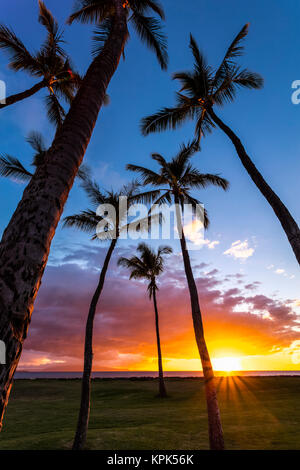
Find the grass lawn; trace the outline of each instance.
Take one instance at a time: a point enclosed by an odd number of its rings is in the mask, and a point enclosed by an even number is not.
[[[167,379],[167,386],[170,398],[163,400],[156,398],[157,382],[152,380],[129,380],[94,380],[93,385],[92,406],[87,448],[92,449],[117,450],[167,450],[176,449],[185,450],[208,449],[207,420],[202,379]],[[300,377],[263,377],[257,378],[225,377],[219,379],[219,397],[227,449],[300,449]],[[0,449],[20,450],[27,449],[69,449],[73,438],[77,415],[80,392],[80,380],[16,380],[14,386],[6,416],[3,430],[0,436]]]

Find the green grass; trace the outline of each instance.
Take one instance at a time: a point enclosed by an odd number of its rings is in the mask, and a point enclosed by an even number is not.
[[[87,447],[91,449],[116,450],[136,450],[149,449],[162,450],[179,449],[208,449],[207,420],[202,379],[168,379],[167,386],[170,398],[163,400],[156,397],[157,382],[152,380],[97,380],[93,382],[92,407]],[[236,377],[219,379],[219,398],[226,444],[227,449],[300,449],[300,377],[275,377],[243,378]],[[0,436],[0,449],[69,449],[71,445],[77,418],[78,405],[80,394],[80,380],[17,380],[14,385],[5,419],[4,428]]]

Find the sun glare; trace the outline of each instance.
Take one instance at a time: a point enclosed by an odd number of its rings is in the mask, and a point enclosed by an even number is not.
[[[223,357],[221,358],[217,358],[212,360],[215,371],[223,371],[227,372],[238,371],[242,369],[241,362],[239,358],[235,357]]]

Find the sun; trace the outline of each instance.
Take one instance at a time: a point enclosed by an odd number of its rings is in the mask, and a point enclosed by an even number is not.
[[[217,371],[222,371],[227,372],[238,371],[242,369],[241,362],[240,358],[236,357],[224,357],[220,358],[217,358],[212,360],[214,368]]]

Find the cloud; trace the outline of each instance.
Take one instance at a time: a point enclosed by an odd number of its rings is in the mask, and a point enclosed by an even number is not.
[[[247,284],[243,287],[245,287],[245,289],[250,290],[256,290],[261,284],[261,282],[257,281],[254,282],[249,284]]]
[[[218,240],[212,241],[204,238],[204,229],[203,224],[200,220],[195,220],[185,225],[184,226],[184,232],[187,239],[193,244],[188,247],[192,249],[195,247],[200,247],[198,248],[206,247],[209,249],[213,249],[221,243]]]
[[[218,245],[221,243],[218,241],[209,241],[208,246],[209,249],[213,249]]]
[[[244,260],[252,256],[255,250],[254,249],[249,247],[248,240],[243,241],[243,242],[240,240],[233,242],[230,248],[222,254],[232,256],[236,259],[242,259]]]
[[[282,276],[287,277],[292,280],[293,279],[295,278],[295,275],[291,275],[288,273],[287,273],[285,269],[281,268],[277,268],[273,265],[271,265],[267,267],[268,270],[272,270],[275,274],[280,275],[284,275]]]
[[[98,281],[100,268],[106,252],[106,247],[82,247],[70,249],[66,256],[67,261],[57,266],[48,266],[37,300],[20,365],[23,370],[81,370],[83,361],[84,330],[89,305]],[[285,302],[262,294],[248,295],[249,286],[258,287],[257,283],[247,284],[248,290],[243,287],[227,287],[221,278],[221,273],[213,269],[206,274],[202,272],[196,276],[196,280],[207,340],[212,353],[227,348],[243,349],[247,354],[268,353],[275,343],[285,349],[300,336],[294,328],[299,327],[299,318],[293,309],[293,300]],[[139,281],[128,281],[128,272],[117,265],[118,256],[128,256],[133,249],[118,248],[114,253],[107,275],[102,297],[97,308],[94,333],[94,370],[156,370],[156,351],[153,306],[147,295],[146,283]],[[193,364],[197,363],[198,355],[194,337],[188,289],[181,257],[175,254],[168,257],[165,271],[159,279],[158,303],[161,327],[161,337],[164,355],[172,367],[179,367],[183,358]],[[230,275],[230,279],[241,281],[242,275],[238,273]],[[205,269],[208,264],[202,263],[197,266]]]

